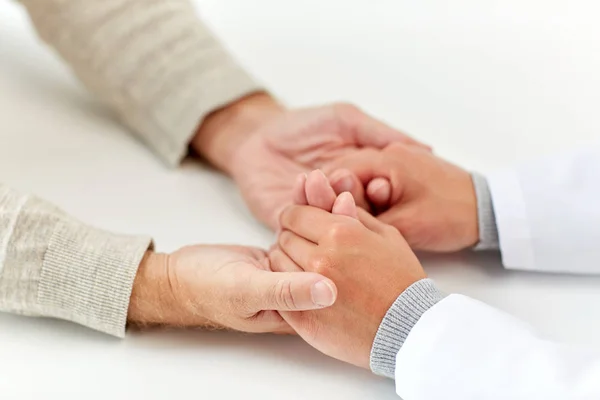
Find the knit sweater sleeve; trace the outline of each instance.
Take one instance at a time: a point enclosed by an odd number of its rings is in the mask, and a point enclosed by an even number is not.
[[[187,152],[188,144],[201,120],[211,112],[246,95],[261,89],[257,84],[227,52],[200,20],[189,0],[22,0],[40,37],[66,61],[86,87],[109,105],[129,128],[156,154],[168,165],[175,166]]]
[[[142,258],[151,245],[150,237],[119,235],[89,226],[73,218],[54,206],[34,196],[18,192],[0,183],[0,311],[33,316],[53,317],[68,320],[119,337],[124,336],[128,308],[135,275]]]

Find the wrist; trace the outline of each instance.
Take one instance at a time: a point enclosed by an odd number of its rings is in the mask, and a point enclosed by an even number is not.
[[[127,317],[128,322],[141,325],[167,324],[172,318],[171,314],[175,308],[175,302],[172,291],[169,284],[168,269],[168,255],[151,251],[147,251],[140,264],[134,282]]]
[[[231,166],[235,152],[244,142],[256,132],[258,127],[266,121],[278,116],[284,111],[284,107],[276,102],[269,94],[261,92],[249,95],[211,114],[203,121],[191,143],[192,148],[219,169],[231,175]]]
[[[443,213],[452,216],[452,222],[448,224],[449,229],[445,231],[446,245],[441,247],[438,251],[459,251],[472,248],[477,245],[480,239],[480,234],[478,222],[478,200],[475,186],[471,176],[467,171],[461,170],[459,178],[455,179],[452,186],[447,188],[448,192],[448,196],[442,199],[443,204],[448,204],[448,208]],[[452,200],[445,200],[445,198],[451,198]]]

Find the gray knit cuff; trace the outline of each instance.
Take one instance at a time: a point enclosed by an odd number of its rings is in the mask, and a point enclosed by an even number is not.
[[[472,173],[472,178],[477,200],[479,235],[479,242],[474,248],[475,251],[490,250],[499,250],[499,238],[492,198],[487,181],[485,177],[476,173]]]
[[[422,279],[409,287],[399,296],[387,312],[380,325],[375,337],[370,357],[370,367],[375,374],[394,379],[395,375],[396,359],[397,354],[407,338],[410,332],[425,312],[446,296],[436,288],[432,280],[428,279]]]

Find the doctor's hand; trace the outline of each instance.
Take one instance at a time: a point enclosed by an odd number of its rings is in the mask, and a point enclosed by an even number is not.
[[[345,192],[325,207],[332,209],[333,213],[311,206],[291,206],[282,213],[281,222],[283,230],[278,239],[278,247],[270,252],[271,269],[284,272],[303,271],[321,274],[331,279],[337,286],[338,296],[335,304],[327,309],[294,313],[280,312],[282,316],[297,333],[311,345],[325,354],[360,367],[368,368],[371,348],[378,328],[387,311],[399,295],[411,285],[426,276],[418,260],[398,231],[394,228],[381,222],[355,206],[352,196]],[[306,194],[312,199],[312,190],[319,190],[321,183],[313,181],[318,174],[310,174],[306,183]]]
[[[266,94],[255,94],[214,114],[205,120],[191,145],[216,166],[231,175],[238,185],[250,209],[263,222],[273,228],[277,228],[279,215],[284,208],[292,203],[291,195],[295,177],[300,173],[304,173],[323,166],[330,162],[355,153],[362,148],[380,149],[392,143],[401,143],[423,149],[429,148],[406,135],[367,115],[353,105],[337,104],[307,109],[285,110]],[[353,187],[358,190],[353,193],[361,206],[368,207],[361,186],[339,177],[337,186],[341,191],[346,187]]]
[[[140,325],[163,325],[181,327],[196,327],[225,328],[247,332],[294,333],[277,311],[293,311],[319,309],[333,304],[336,297],[336,286],[328,279],[316,273],[287,273],[271,272],[266,253],[259,249],[237,246],[198,245],[183,248],[171,254],[148,253],[141,264],[135,280],[128,313],[128,322]]]
[[[376,207],[383,210],[377,217],[380,221],[395,226],[402,234],[413,249],[418,250],[438,252],[456,251],[474,246],[479,242],[477,200],[470,173],[428,152],[415,147],[393,144],[380,151],[366,149],[335,161],[329,167],[328,174],[339,174],[339,170],[355,175],[360,185],[365,185],[367,196]]]

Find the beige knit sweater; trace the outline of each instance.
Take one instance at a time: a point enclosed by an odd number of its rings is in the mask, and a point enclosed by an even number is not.
[[[117,111],[129,129],[169,166],[176,166],[187,151],[187,145],[199,123],[212,110],[259,89],[256,84],[228,54],[199,20],[190,2],[184,0],[22,0],[40,37],[60,54],[87,87]],[[115,234],[90,227],[44,201],[33,196],[21,194],[0,183],[0,311],[65,319],[120,337],[124,336],[128,305],[134,278],[140,261],[151,242],[149,237],[135,237]]]

